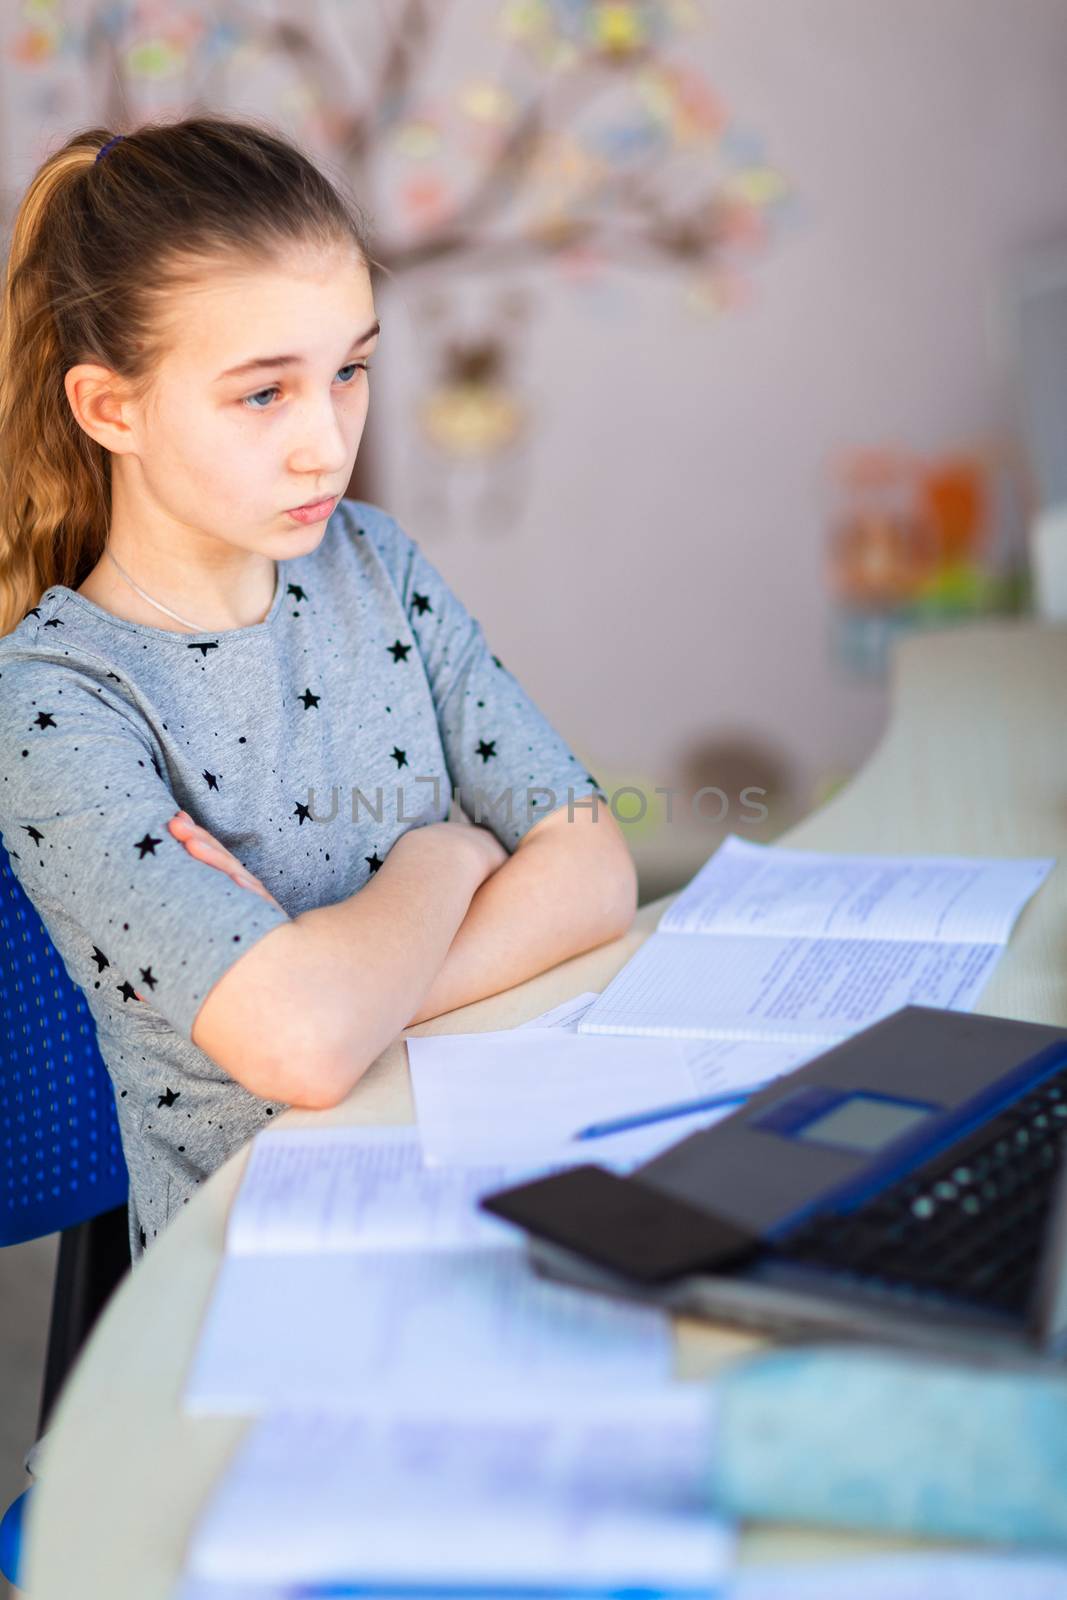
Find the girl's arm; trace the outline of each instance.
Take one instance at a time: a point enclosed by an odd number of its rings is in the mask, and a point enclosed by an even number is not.
[[[488,830],[445,822],[413,828],[397,840],[380,869],[353,897],[303,913],[267,934],[222,976],[206,997],[193,1022],[193,1042],[253,1094],[295,1105],[324,1109],[340,1103],[380,1052],[401,1032],[438,971],[474,894],[505,852]],[[171,831],[177,839],[184,829],[172,818]],[[264,1030],[263,1017],[274,1017],[272,1027]],[[210,862],[234,875],[221,859]],[[236,858],[212,841],[231,863]]]
[[[415,1007],[383,1041],[383,1046],[400,1030],[514,986],[574,956],[623,935],[632,923],[637,901],[636,871],[622,832],[607,808],[575,809],[573,819],[564,805],[548,815],[526,834],[510,858],[489,832],[466,822],[442,825],[460,833],[482,835],[481,844],[499,863],[477,887],[454,934]],[[226,872],[238,883],[272,901],[268,891],[209,833],[180,812],[169,827],[196,857]],[[358,894],[366,895],[396,853],[395,844],[382,868]],[[348,942],[344,951],[349,962],[358,946]],[[429,885],[421,880],[417,893],[429,897]]]
[[[623,935],[631,925],[637,906],[636,872],[624,835],[606,805],[599,807],[595,823],[590,811],[576,809],[572,820],[565,805],[549,814],[525,835],[514,852],[477,890],[440,968],[407,1025],[414,1025],[522,982],[566,960]]]

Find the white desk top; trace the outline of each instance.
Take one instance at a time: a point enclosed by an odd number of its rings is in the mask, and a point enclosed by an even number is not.
[[[225,1218],[247,1157],[247,1146],[212,1176],[119,1289],[103,1315],[58,1404],[29,1520],[28,1589],[39,1600],[166,1600],[181,1569],[185,1543],[200,1505],[248,1426],[244,1419],[189,1419],[180,1414],[180,1393],[223,1244]],[[847,851],[1067,856],[1067,630],[1030,622],[971,625],[906,641],[898,654],[891,726],[866,768],[825,806],[780,841],[799,847]],[[983,1012],[1067,1025],[1067,868],[1060,864],[1021,917],[1004,957],[980,1002]],[[464,1032],[509,1028],[584,990],[601,990],[653,930],[671,896],[642,907],[626,937],[558,966],[521,986],[422,1025],[409,1033]],[[325,1112],[289,1111],[277,1126],[408,1122],[414,1118],[404,1051],[398,1040],[384,1052],[342,1106]],[[763,1526],[742,1535],[742,1562],[836,1556],[900,1547],[901,1542]],[[753,1336],[678,1320],[679,1371],[693,1376],[763,1342]]]

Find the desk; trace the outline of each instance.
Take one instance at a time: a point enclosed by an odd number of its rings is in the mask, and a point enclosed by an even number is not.
[[[181,1568],[184,1545],[199,1509],[249,1424],[245,1419],[186,1419],[180,1412],[181,1388],[223,1246],[225,1218],[247,1158],[247,1146],[218,1170],[154,1245],[106,1309],[58,1405],[29,1525],[28,1586],[37,1600],[166,1600]],[[1030,622],[973,625],[906,641],[896,657],[892,716],[887,734],[861,773],[822,809],[786,835],[782,843],[825,850],[1067,856],[1067,630]],[[979,1008],[984,1012],[1067,1025],[1067,870],[1060,865],[1024,912]],[[411,1034],[481,1031],[514,1026],[583,991],[602,988],[652,932],[671,896],[643,906],[627,935],[513,989],[409,1030]],[[381,1055],[342,1106],[326,1112],[289,1111],[277,1123],[285,1127],[408,1122],[414,1118],[404,1051],[398,1039]],[[763,1526],[742,1534],[741,1562],[845,1556],[901,1547],[895,1542]],[[677,1325],[679,1371],[693,1377],[762,1342],[753,1336],[680,1319]]]

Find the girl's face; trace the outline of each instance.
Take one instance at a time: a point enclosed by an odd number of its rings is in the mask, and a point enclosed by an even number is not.
[[[354,246],[298,248],[272,268],[234,268],[207,276],[202,286],[177,292],[164,329],[168,351],[142,404],[122,403],[119,429],[92,430],[112,452],[113,510],[152,543],[191,543],[203,556],[219,555],[215,542],[283,560],[312,551],[322,539],[328,514],[349,483],[370,404],[366,364],[376,346],[377,326],[369,275]],[[288,510],[328,498],[332,502],[314,521],[300,522]]]

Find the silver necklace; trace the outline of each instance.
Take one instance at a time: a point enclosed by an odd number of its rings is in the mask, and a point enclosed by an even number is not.
[[[109,546],[105,545],[105,551],[121,575],[144,600],[192,631],[200,633],[218,631],[199,627],[176,613],[147,594],[125,571],[114,556]]]

